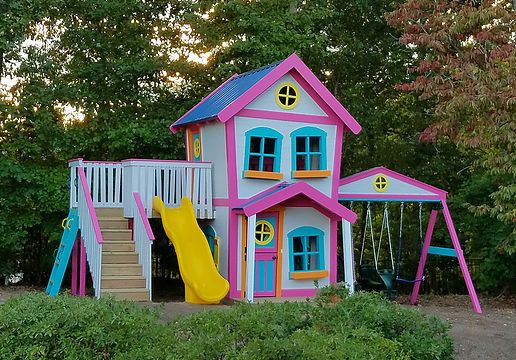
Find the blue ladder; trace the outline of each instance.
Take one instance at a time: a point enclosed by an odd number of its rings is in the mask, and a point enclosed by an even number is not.
[[[77,234],[79,226],[79,218],[76,209],[71,208],[69,212],[68,217],[63,220],[62,226],[64,229],[60,245],[57,251],[54,264],[46,290],[47,294],[53,297],[58,295],[62,282],[70,257]]]

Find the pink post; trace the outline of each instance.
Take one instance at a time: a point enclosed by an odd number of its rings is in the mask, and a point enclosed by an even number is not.
[[[424,271],[429,248],[438,213],[438,210],[432,210],[430,216],[425,236],[419,264],[416,276],[416,280],[422,278]],[[415,305],[416,304],[418,295],[420,289],[421,281],[415,281],[410,299],[410,304]]]
[[[470,298],[472,302],[473,308],[476,313],[481,314],[482,312],[481,306],[476,293],[462,250],[460,244],[447,204],[444,200],[443,203],[443,214],[445,218],[446,223],[454,248],[456,252],[460,267],[467,287]]]
[[[80,244],[80,268],[79,289],[79,296],[83,297],[85,296],[86,274],[86,250],[84,245],[84,241],[81,237]]]
[[[79,236],[75,241],[72,250],[72,268],[71,287],[71,291],[72,295],[76,296],[77,294],[77,289],[78,267],[77,261],[78,255],[78,250]]]

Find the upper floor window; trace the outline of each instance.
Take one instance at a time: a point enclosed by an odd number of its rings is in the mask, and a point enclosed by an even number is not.
[[[272,179],[282,179],[282,174],[280,173],[281,147],[282,135],[278,132],[272,129],[263,127],[259,127],[250,130],[246,132],[246,137],[244,167],[244,177]]]
[[[284,82],[279,84],[276,90],[276,102],[278,106],[284,109],[289,110],[293,109],[298,104],[299,100],[300,93],[298,88],[295,84],[288,82]]]
[[[326,177],[330,175],[330,173],[327,169],[326,142],[326,132],[320,129],[313,127],[303,127],[291,133],[292,149],[292,163],[293,177]]]
[[[312,279],[326,277],[328,273],[324,270],[325,266],[324,259],[324,234],[322,230],[309,226],[303,226],[292,231],[288,234],[289,246],[289,261],[290,277],[293,279]]]

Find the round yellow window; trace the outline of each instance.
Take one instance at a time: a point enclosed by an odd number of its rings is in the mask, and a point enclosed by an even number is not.
[[[299,95],[300,95],[298,87],[294,83],[284,82],[279,85],[276,90],[276,102],[281,108],[289,110],[294,108],[298,104],[299,100]]]
[[[265,220],[259,220],[256,224],[255,234],[256,244],[263,246],[264,246],[268,244],[273,240],[274,236],[274,229],[271,223]]]
[[[194,149],[194,157],[196,158],[200,158],[201,148],[201,143],[199,138],[196,138],[194,141],[193,147]]]
[[[375,191],[379,192],[383,192],[387,191],[389,184],[388,180],[386,176],[382,174],[380,174],[376,176],[373,182],[373,184]]]

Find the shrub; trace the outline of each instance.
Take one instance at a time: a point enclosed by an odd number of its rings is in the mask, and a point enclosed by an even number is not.
[[[17,359],[188,359],[397,359],[452,359],[452,342],[447,334],[448,326],[440,320],[426,316],[417,311],[386,302],[377,294],[358,294],[348,297],[344,288],[338,287],[323,288],[316,301],[251,304],[237,304],[226,310],[206,311],[178,318],[170,324],[159,324],[158,312],[131,303],[105,299],[100,300],[75,298],[65,294],[53,299],[43,294],[32,294],[10,300],[0,308],[0,358]]]

